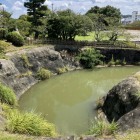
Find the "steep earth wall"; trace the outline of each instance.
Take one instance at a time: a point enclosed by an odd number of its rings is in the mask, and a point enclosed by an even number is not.
[[[66,67],[66,66],[72,69],[75,69],[77,66],[75,62],[70,60],[68,60],[72,58],[66,59],[65,55],[63,56],[63,60],[59,52],[53,50],[46,47],[38,47],[40,48],[36,48],[28,50],[23,50],[19,52],[15,53],[10,53],[6,55],[11,59],[5,60],[6,59],[1,59],[0,62],[2,65],[2,67],[0,69],[0,81],[8,86],[13,88],[18,98],[21,95],[28,89],[33,85],[38,82],[37,77],[36,79],[36,74],[40,67],[41,68],[45,68],[49,70],[54,73],[56,73],[57,69],[60,68]]]

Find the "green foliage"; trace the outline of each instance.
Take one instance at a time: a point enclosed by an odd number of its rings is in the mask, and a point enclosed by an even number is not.
[[[32,136],[28,136],[17,134],[11,134],[7,132],[3,131],[0,131],[0,140],[34,140],[36,139]]]
[[[98,17],[98,18],[97,20],[103,23],[107,26],[112,24],[112,25],[118,23],[121,17],[121,14],[120,9],[118,9],[114,7],[107,5],[109,6],[103,7],[101,7],[101,8],[97,6],[94,7],[90,7],[92,8],[88,11],[87,11],[86,15],[88,15],[88,16],[92,14],[96,16],[94,17]],[[113,23],[112,22],[113,20]]]
[[[72,11],[68,9],[69,10],[59,11],[58,10],[57,14],[55,14],[48,20],[47,24],[48,38],[52,38],[64,40],[74,40],[76,35],[81,34],[86,35],[87,33],[88,32],[92,30],[92,22],[90,18],[86,16],[82,15],[78,15],[76,14]]]
[[[1,47],[0,52],[1,52],[5,53],[8,48],[12,46],[13,47],[11,43],[7,42],[3,41],[5,40],[0,40],[0,49]]]
[[[4,28],[0,28],[0,40],[5,39],[7,35],[8,31]]]
[[[66,67],[62,67],[64,68],[58,68],[57,71],[58,74],[62,74],[68,71],[68,68]]]
[[[32,25],[32,29],[31,27],[32,32],[36,33],[35,34],[35,38],[37,39],[38,38],[40,33],[43,32],[44,32],[44,31],[46,27],[44,26],[46,23],[46,19],[48,18],[48,14],[50,11],[46,5],[44,5],[45,0],[39,0],[35,1],[31,0],[27,0],[29,1],[24,2],[24,6],[27,8],[27,12],[29,17],[28,16],[28,21],[30,21]]]
[[[77,58],[80,62],[85,68],[92,68],[97,65],[101,63],[101,58],[105,57],[99,53],[101,52],[99,51],[94,49],[88,48],[85,49],[81,52]]]
[[[0,99],[1,103],[5,103],[11,105],[15,105],[13,106],[17,105],[17,102],[15,92],[14,94],[13,90],[6,86],[1,84],[0,82]]]
[[[31,22],[28,21],[28,16],[26,15],[22,15],[19,17],[20,18],[16,20],[16,25],[20,33],[23,37],[29,36],[30,34],[31,26]]]
[[[37,73],[37,76],[39,80],[43,80],[48,79],[51,77],[51,72],[48,70],[44,68],[40,68]]]
[[[114,121],[110,123],[107,122],[102,120],[95,120],[95,121],[90,129],[88,133],[88,135],[93,135],[100,136],[107,135],[111,135],[116,134],[114,133],[118,130],[118,126],[117,123],[114,122]]]
[[[21,57],[21,58],[24,62],[24,66],[27,67],[31,67],[32,65],[30,63],[28,58],[26,54],[22,54]]]
[[[0,27],[4,28],[4,29],[9,31],[13,26],[13,23],[11,23],[12,20],[11,15],[13,15],[5,10],[0,10]]]
[[[121,64],[121,60],[117,59],[115,62],[115,65],[120,65]]]
[[[16,32],[11,32],[9,33],[8,33],[7,37],[6,37],[8,42],[10,42],[14,45],[20,47],[18,46],[23,46],[24,44],[24,38]]]
[[[112,54],[112,57],[110,61],[108,62],[108,66],[110,66],[115,65],[114,56]]]
[[[56,135],[56,133],[55,128],[53,124],[49,123],[40,115],[38,115],[32,112],[30,113],[26,113],[28,112],[22,113],[20,112],[16,109],[11,109],[6,106],[3,106],[4,111],[7,119],[6,126],[6,130],[13,133],[26,134],[38,136],[44,136],[51,137]]]
[[[12,44],[4,41],[5,40],[0,40],[0,57],[1,59],[5,59],[6,58],[5,54],[9,48],[13,48]]]
[[[125,57],[121,63],[123,66],[127,64],[125,59]]]
[[[32,72],[30,71],[25,72],[27,73],[23,73],[17,76],[19,78],[25,77],[29,77],[32,76]]]

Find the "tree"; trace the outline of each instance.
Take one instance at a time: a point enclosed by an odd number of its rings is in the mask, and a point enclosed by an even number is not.
[[[24,3],[24,5],[27,9],[27,12],[29,16],[29,18],[28,18],[30,22],[31,22],[33,27],[32,29],[35,33],[35,38],[36,40],[41,32],[38,27],[43,25],[44,22],[42,20],[46,18],[47,15],[48,17],[48,13],[47,12],[49,11],[47,6],[43,5],[45,1],[46,0],[26,0],[28,1]]]
[[[87,14],[90,18],[92,14],[93,15],[96,17],[98,17],[98,18],[97,20],[103,23],[107,26],[111,24],[113,25],[120,22],[121,14],[120,9],[114,8],[116,7],[111,6],[107,5],[109,6],[103,7],[101,8],[97,6],[93,7],[88,11],[87,10],[86,16]]]
[[[12,14],[4,10],[4,7],[1,11],[0,9],[0,35],[1,33],[0,37],[1,39],[5,39],[6,35],[9,31],[11,31],[15,30],[15,19],[11,18],[11,16]]]
[[[20,18],[16,20],[16,26],[20,33],[23,37],[29,36],[31,29],[31,22],[28,21],[28,16],[26,15],[22,15],[19,17]]]
[[[47,27],[48,35],[49,38],[54,38],[64,40],[74,40],[75,36],[79,34],[85,34],[92,29],[92,22],[89,17],[81,15],[78,15],[76,14],[72,11],[68,9],[67,10],[61,11],[59,11],[51,17],[48,21]]]

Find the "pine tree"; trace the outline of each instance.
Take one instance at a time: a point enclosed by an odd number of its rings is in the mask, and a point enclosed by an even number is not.
[[[37,39],[39,35],[38,26],[42,25],[42,23],[40,19],[46,15],[47,14],[43,11],[47,11],[48,10],[47,6],[43,5],[45,1],[46,0],[26,0],[28,1],[24,3],[24,5],[27,9],[27,12],[29,16],[29,20],[32,24],[33,28],[33,30],[35,33],[35,39]]]

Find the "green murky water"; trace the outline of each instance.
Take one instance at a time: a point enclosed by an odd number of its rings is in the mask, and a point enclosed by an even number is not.
[[[78,134],[85,133],[88,129],[92,121],[96,115],[96,111],[94,109],[96,105],[96,101],[101,97],[107,93],[113,86],[123,79],[132,74],[140,70],[140,67],[133,66],[135,67],[122,67],[102,68],[98,68],[92,71],[83,70],[72,72],[67,73],[59,76],[56,76],[48,80],[41,82],[34,86],[25,93],[19,100],[20,108],[22,110],[30,111],[33,110],[38,113],[42,113],[43,117],[44,115],[48,121],[54,123],[61,134]]]

